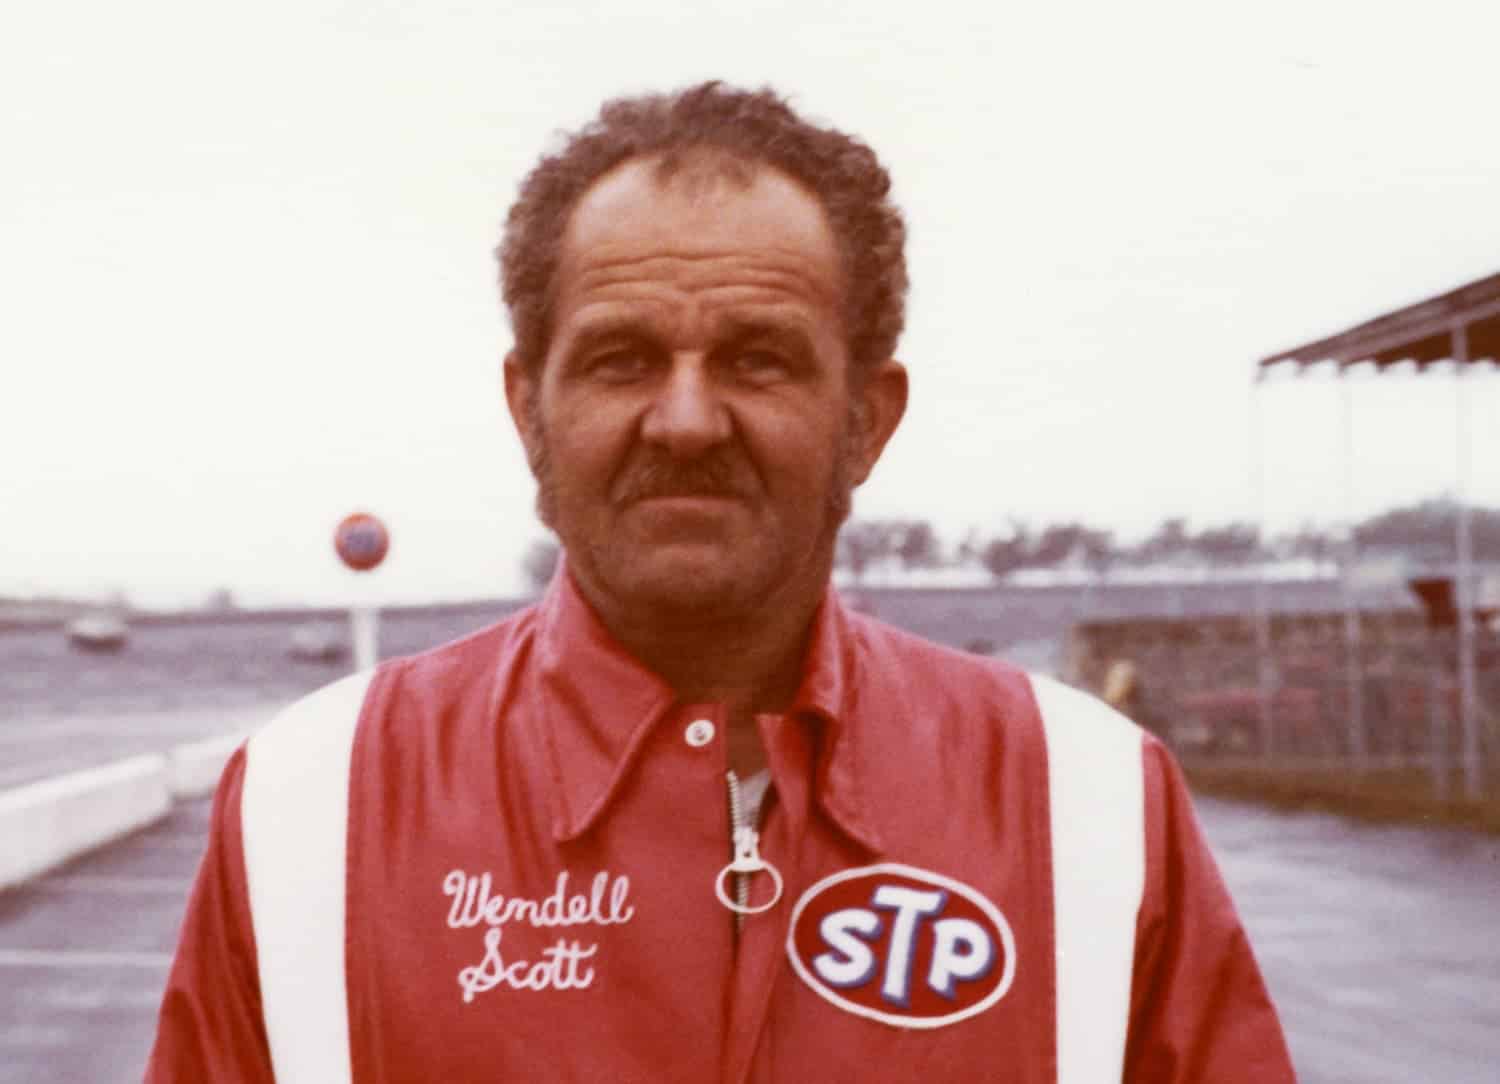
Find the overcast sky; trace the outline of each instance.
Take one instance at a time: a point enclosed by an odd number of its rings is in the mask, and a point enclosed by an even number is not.
[[[458,598],[514,591],[521,551],[542,533],[532,516],[532,485],[499,395],[499,363],[511,340],[497,300],[492,245],[519,180],[556,131],[587,121],[604,97],[714,78],[780,88],[807,114],[862,135],[887,161],[909,222],[912,298],[901,354],[912,372],[912,408],[856,512],[931,518],[949,539],[1023,520],[1083,519],[1133,537],[1173,514],[1204,524],[1252,516],[1251,375],[1256,358],[1500,269],[1500,140],[1496,140],[1495,0],[1261,0],[1254,4],[665,3],[378,3],[59,0],[0,17],[0,366],[0,593],[125,591],[146,604],[190,603],[222,584],[251,602],[339,599],[355,587],[330,553],[331,526],[356,507],[382,514],[395,536],[388,565],[359,587],[385,599]],[[1449,375],[1362,377],[1353,384],[1356,514],[1454,488],[1455,392]],[[1337,385],[1312,375],[1265,392],[1270,525],[1341,518]],[[1500,505],[1500,378],[1492,370],[1470,384],[1472,497]]]

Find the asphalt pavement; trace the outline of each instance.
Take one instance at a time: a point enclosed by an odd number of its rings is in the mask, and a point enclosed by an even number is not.
[[[1278,1006],[1301,1079],[1314,1084],[1496,1084],[1500,1079],[1500,937],[1496,936],[1500,899],[1500,837],[1456,828],[1368,824],[1331,814],[1276,812],[1256,805],[1198,799],[1199,812]]]
[[[206,840],[211,803],[207,799],[178,804],[167,819],[27,884],[0,893],[0,1084],[107,1084],[141,1080],[183,908]]]

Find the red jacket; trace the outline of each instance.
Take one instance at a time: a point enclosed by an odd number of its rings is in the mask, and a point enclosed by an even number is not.
[[[341,681],[290,708],[230,761],[216,799],[211,840],[190,901],[147,1075],[148,1082],[665,1081],[998,1081],[1055,1084],[1292,1081],[1293,1075],[1276,1015],[1171,758],[1157,742],[1089,696],[1001,665],[944,649],[844,609],[831,591],[816,620],[802,687],[790,712],[758,719],[774,783],[760,822],[759,851],[786,881],[781,901],[737,926],[713,888],[731,853],[722,705],[679,703],[666,685],[619,649],[563,575],[540,605],[454,644]],[[768,898],[769,878],[756,875],[753,898]]]

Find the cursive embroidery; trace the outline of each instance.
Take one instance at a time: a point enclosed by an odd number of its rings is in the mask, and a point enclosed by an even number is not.
[[[492,927],[484,934],[485,955],[479,964],[463,968],[458,977],[465,1003],[471,1002],[476,994],[486,992],[498,986],[539,991],[551,988],[562,990],[588,988],[594,980],[594,969],[589,967],[579,971],[579,962],[590,958],[598,951],[597,943],[584,948],[580,942],[560,938],[553,946],[543,949],[539,961],[514,960],[507,964],[499,951],[503,932],[499,927]]]
[[[628,901],[630,879],[624,875],[614,878],[605,870],[593,878],[590,893],[567,895],[568,871],[559,872],[553,893],[543,900],[491,894],[492,877],[488,872],[475,877],[455,868],[444,879],[443,893],[453,897],[447,922],[450,929],[468,928],[482,925],[501,926],[511,922],[524,921],[537,928],[591,924],[604,926],[628,922],[635,913]],[[607,914],[604,905],[606,894],[609,900]]]
[[[504,925],[515,923],[542,929],[585,925],[608,926],[630,922],[636,913],[629,901],[629,876],[600,872],[593,877],[587,892],[568,892],[569,872],[559,872],[552,894],[540,899],[493,893],[491,874],[473,875],[457,868],[444,876],[443,893],[452,898],[446,922],[450,929],[486,928],[481,962],[462,969],[457,978],[467,1004],[477,995],[502,986],[517,990],[584,989],[593,984],[595,968],[583,964],[597,954],[599,945],[561,937],[540,952],[540,960],[506,959],[501,951]]]

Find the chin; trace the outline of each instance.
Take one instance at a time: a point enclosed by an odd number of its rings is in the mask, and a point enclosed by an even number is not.
[[[673,547],[636,559],[619,561],[615,575],[605,577],[611,593],[634,609],[684,619],[732,618],[752,612],[771,590],[766,569],[746,567],[715,547]]]
[[[747,591],[744,583],[727,576],[722,566],[717,569],[684,569],[662,575],[634,575],[629,577],[620,594],[631,599],[641,608],[688,617],[727,617],[750,611],[755,603],[754,592]]]
[[[626,537],[611,538],[607,544],[569,551],[581,554],[574,571],[593,585],[605,606],[618,613],[687,624],[753,619],[769,605],[795,605],[803,593],[821,595],[829,573],[832,547],[819,548],[797,560],[795,555],[755,537],[731,540],[648,542]]]

